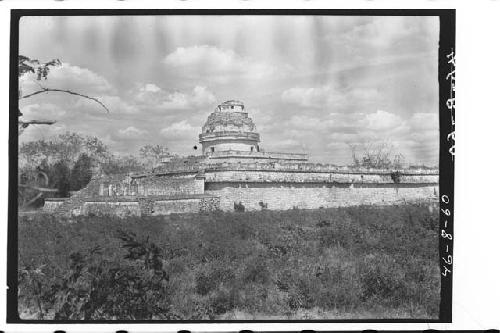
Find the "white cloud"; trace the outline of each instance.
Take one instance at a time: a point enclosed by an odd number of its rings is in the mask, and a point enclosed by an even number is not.
[[[196,139],[196,136],[201,129],[193,126],[186,121],[187,120],[183,120],[175,123],[162,129],[160,132],[163,136],[172,140],[187,140],[191,141]]]
[[[330,104],[333,100],[336,95],[332,87],[327,85],[328,86],[317,87],[301,88],[297,87],[286,90],[282,93],[281,97],[284,102],[298,105],[304,107],[321,107]]]
[[[181,72],[185,75],[194,76],[212,76],[224,80],[227,75],[235,76],[246,79],[260,79],[277,73],[277,68],[271,65],[261,62],[256,61],[248,57],[244,57],[236,53],[232,50],[219,48],[214,46],[206,45],[197,45],[189,47],[179,47],[173,52],[167,55],[164,59],[164,63],[167,67]]]
[[[195,86],[191,91],[179,92],[181,91],[168,92],[153,84],[146,84],[139,87],[137,92],[135,94],[135,101],[140,104],[149,108],[165,110],[180,109],[187,109],[208,106],[215,103],[216,101],[215,95],[205,86]]]
[[[329,120],[324,120],[317,118],[309,116],[301,115],[295,115],[290,118],[288,123],[293,127],[302,129],[315,131],[322,130],[332,125],[332,122]]]
[[[372,103],[380,99],[379,93],[376,89],[367,87],[359,88],[361,87],[354,88],[340,89],[331,84],[314,87],[296,87],[285,90],[281,96],[281,100],[286,103],[297,105],[306,108],[325,108],[342,109],[349,108],[352,113],[352,108],[369,103]]]
[[[367,127],[369,129],[379,131],[395,129],[403,124],[403,120],[398,116],[392,113],[386,112],[387,111],[378,110],[377,112],[366,115]]]
[[[439,118],[437,113],[416,113],[414,114],[413,114],[409,121],[409,124],[413,130],[437,130],[439,127]]]
[[[102,76],[86,68],[72,65],[68,63],[62,63],[61,66],[51,68],[46,80],[36,81],[36,75],[32,73],[24,75],[20,80],[23,93],[23,96],[35,91],[40,90],[40,85],[47,88],[70,90],[82,94],[87,95],[109,93],[113,91],[112,85]]]
[[[65,133],[68,129],[66,125],[57,122],[52,125],[31,125],[27,127],[19,137],[20,144],[26,142],[38,140],[42,139],[46,139]]]
[[[202,106],[208,105],[212,104],[216,102],[216,98],[213,93],[206,88],[207,87],[200,86],[196,86],[193,90],[192,94],[191,95],[191,104],[197,107]]]
[[[150,83],[146,84],[142,87],[140,89],[141,92],[151,92],[153,93],[161,91],[161,88],[160,88],[154,84]]]
[[[33,104],[27,105],[21,108],[21,112],[23,113],[23,119],[27,119],[32,120],[34,119],[39,120],[56,120],[65,115],[66,111],[56,105],[49,103],[42,103],[38,104]]]
[[[118,132],[119,136],[125,138],[133,138],[133,139],[142,137],[143,136],[147,133],[146,131],[135,128],[137,127],[130,126],[124,129],[120,129]]]
[[[140,111],[135,105],[131,104],[124,100],[120,97],[115,95],[104,95],[95,97],[102,103],[106,106],[110,113],[121,114],[136,114]],[[90,111],[93,113],[105,114],[106,110],[98,103],[92,100],[84,98],[80,98],[75,102],[75,107],[83,110],[84,111]]]

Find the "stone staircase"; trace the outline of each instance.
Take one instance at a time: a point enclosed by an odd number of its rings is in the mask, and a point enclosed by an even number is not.
[[[74,210],[81,209],[86,198],[97,196],[99,193],[99,187],[102,180],[100,176],[98,177],[93,177],[90,181],[88,185],[84,188],[76,192],[56,209],[53,213],[57,215],[67,216],[71,216]]]

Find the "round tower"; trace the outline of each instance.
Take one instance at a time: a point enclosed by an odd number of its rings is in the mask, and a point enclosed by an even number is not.
[[[208,155],[219,152],[230,151],[253,152],[259,151],[260,136],[256,131],[255,125],[252,120],[245,111],[244,105],[241,101],[229,100],[219,105],[209,116],[202,129],[202,133],[199,136],[199,141],[202,146],[202,150],[203,154]]]

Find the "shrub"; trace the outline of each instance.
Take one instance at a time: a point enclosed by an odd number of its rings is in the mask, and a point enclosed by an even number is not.
[[[242,274],[242,280],[246,283],[253,282],[251,283],[265,284],[270,281],[271,276],[269,270],[265,261],[265,258],[261,257],[255,257],[247,262]]]
[[[238,303],[238,296],[236,290],[228,290],[224,289],[218,291],[210,300],[210,304],[211,310],[214,314],[218,315],[223,314],[229,312],[235,308]]]
[[[245,206],[240,202],[238,203],[234,202],[234,211],[239,212],[244,212],[245,210]]]
[[[432,214],[426,205],[409,205],[378,207],[365,206],[333,209],[282,211],[262,210],[243,214],[222,212],[119,219],[115,217],[76,217],[70,225],[68,219],[47,214],[35,214],[19,217],[19,310],[24,317],[53,319],[55,311],[58,319],[179,319],[202,320],[238,317],[271,316],[282,319],[299,317],[304,313],[315,313],[315,318],[331,319],[332,312],[342,318],[347,316],[396,317],[406,314],[412,318],[427,315],[432,319],[438,316],[440,278],[437,252],[438,234],[430,225],[438,222],[438,213]],[[111,230],[124,230],[114,234]]]
[[[229,267],[220,265],[216,265],[213,267],[209,268],[208,272],[200,272],[196,277],[196,292],[201,295],[206,295],[217,288],[221,283],[227,283],[231,282],[235,279],[235,275],[233,271]]]
[[[83,188],[90,182],[92,175],[92,160],[87,154],[83,153],[78,158],[76,162],[71,171],[70,185],[70,189],[74,191],[79,190]]]
[[[404,269],[396,263],[395,259],[385,255],[373,256],[375,255],[368,255],[359,263],[358,270],[363,290],[361,299],[366,300],[370,298],[375,298],[388,300],[392,300],[398,290],[406,288],[404,274],[400,274]]]
[[[69,271],[59,282],[52,285],[45,293],[43,298],[54,302],[55,320],[69,320],[82,319],[86,320],[101,319],[151,319],[156,316],[167,319],[175,317],[169,301],[168,276],[163,269],[158,246],[148,241],[138,241],[133,233],[121,233],[120,237],[124,243],[123,246],[128,252],[125,257],[130,263],[122,264],[99,260],[100,248],[96,247],[85,252],[75,252],[70,255]],[[26,282],[21,278],[19,283],[22,287]]]

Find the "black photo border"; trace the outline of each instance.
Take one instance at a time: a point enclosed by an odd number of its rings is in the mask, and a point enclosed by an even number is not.
[[[456,9],[277,9],[99,9],[11,9],[10,56],[9,130],[8,240],[7,245],[7,323],[19,323],[72,324],[76,323],[99,324],[105,323],[116,324],[163,323],[324,323],[452,323],[452,276],[454,192],[454,71]],[[59,321],[51,320],[30,320],[20,319],[18,313],[17,285],[18,273],[18,194],[18,70],[19,38],[19,24],[21,17],[28,16],[126,16],[157,15],[251,15],[360,16],[438,16],[440,21],[438,78],[439,84],[439,115],[440,137],[439,172],[439,193],[440,204],[439,253],[441,268],[440,310],[438,319],[376,319],[304,320],[155,320],[94,320],[90,321],[68,320]]]

